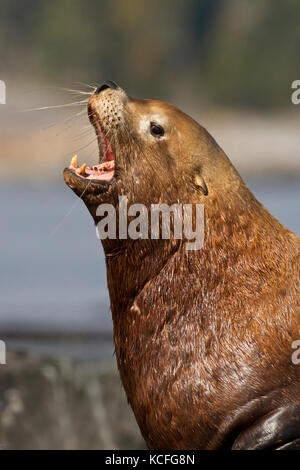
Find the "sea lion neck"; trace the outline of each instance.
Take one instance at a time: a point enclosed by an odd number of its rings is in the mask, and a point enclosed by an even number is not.
[[[257,201],[238,175],[233,172],[233,180],[226,185],[222,184],[223,191],[218,191],[219,195],[213,191],[206,197],[195,194],[192,200],[189,195],[188,203],[199,204],[204,206],[205,221],[204,226],[204,245],[188,256],[186,245],[188,240],[177,240],[173,238],[166,240],[154,240],[150,238],[146,240],[133,240],[129,239],[123,240],[102,240],[106,261],[108,287],[110,294],[112,312],[119,316],[121,312],[125,312],[134,302],[136,298],[147,284],[151,284],[166,266],[173,263],[176,256],[185,257],[202,266],[205,275],[201,285],[205,286],[206,277],[218,277],[224,268],[221,262],[226,254],[226,243],[237,244],[229,254],[235,253],[234,261],[228,258],[228,263],[233,262],[239,257],[252,236],[253,227],[247,225],[250,213],[258,227],[263,221],[265,209]],[[236,211],[231,211],[234,204]],[[235,243],[238,235],[239,243]],[[224,254],[218,257],[219,252]]]
[[[106,258],[107,278],[108,287],[110,295],[112,313],[119,316],[131,305],[147,283],[151,282],[160,272],[166,264],[170,262],[173,256],[179,248],[180,244],[180,240],[147,240],[127,241],[117,244],[113,249],[111,244],[107,245],[104,241],[103,246]]]

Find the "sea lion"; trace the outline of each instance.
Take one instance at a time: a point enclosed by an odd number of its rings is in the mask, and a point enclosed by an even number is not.
[[[84,201],[96,224],[102,219],[96,209],[102,203],[118,205],[120,196],[128,196],[128,203],[143,203],[148,209],[152,203],[205,204],[204,244],[201,249],[187,251],[185,239],[124,239],[120,237],[102,240],[106,258],[107,276],[113,321],[116,356],[123,385],[141,431],[149,449],[292,449],[300,447],[300,367],[292,362],[292,344],[300,336],[300,239],[282,225],[257,201],[225,154],[206,130],[190,117],[172,105],[160,101],[132,99],[113,82],[109,81],[100,86],[92,95],[88,104],[89,117],[96,131],[100,152],[99,164],[91,168],[79,167],[76,159],[64,172],[64,180]]]

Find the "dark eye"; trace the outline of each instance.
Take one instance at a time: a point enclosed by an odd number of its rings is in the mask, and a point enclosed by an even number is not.
[[[164,135],[164,131],[163,127],[152,122],[150,124],[150,131],[152,135],[152,136],[157,137],[162,137]]]

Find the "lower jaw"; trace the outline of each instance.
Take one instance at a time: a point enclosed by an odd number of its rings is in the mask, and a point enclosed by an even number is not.
[[[67,185],[69,185],[73,190],[89,192],[95,192],[102,193],[108,190],[109,187],[115,179],[115,164],[113,159],[106,160],[106,161],[88,168],[85,163],[79,168],[77,154],[72,159],[69,167],[64,169],[64,179]]]
[[[99,180],[84,178],[77,174],[74,170],[67,166],[64,170],[63,176],[65,183],[72,189],[80,196],[88,193],[99,194],[107,192],[109,188],[115,180],[114,177],[111,181]]]

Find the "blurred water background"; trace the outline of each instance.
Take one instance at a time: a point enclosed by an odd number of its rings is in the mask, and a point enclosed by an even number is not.
[[[88,123],[84,103],[67,108],[30,112],[24,112],[30,108],[64,104],[85,99],[87,95],[55,88],[70,88],[85,92],[106,79],[113,79],[134,97],[161,99],[172,102],[190,114],[208,129],[232,160],[256,195],[279,220],[300,235],[300,157],[299,108],[291,103],[291,82],[300,78],[299,45],[300,4],[295,0],[274,3],[268,0],[253,1],[211,0],[122,1],[44,0],[1,0],[0,33],[0,79],[5,80],[7,88],[7,105],[0,105],[0,181],[1,250],[0,275],[0,337],[6,341],[9,349],[20,349],[58,356],[67,355],[78,359],[105,358],[113,355],[112,332],[103,253],[88,212],[62,181],[62,171],[74,153],[78,153],[80,162],[97,162],[97,147],[92,129]]]
[[[112,328],[106,284],[105,261],[100,243],[96,236],[92,220],[82,203],[74,206],[74,195],[59,184],[45,188],[19,187],[15,190],[9,187],[0,189],[0,214],[5,223],[1,227],[1,242],[2,246],[1,267],[0,304],[1,311],[0,322],[1,333],[6,339],[8,347],[14,349],[30,349],[31,351],[58,356],[67,355],[80,359],[110,358],[113,351],[111,332]],[[298,181],[259,178],[248,180],[249,185],[262,202],[288,227],[300,235],[300,219],[299,214],[300,186]],[[57,226],[73,206],[74,208],[69,217]]]

